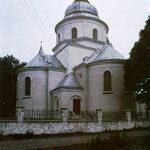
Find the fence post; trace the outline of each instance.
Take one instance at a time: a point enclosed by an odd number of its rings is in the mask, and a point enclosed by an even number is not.
[[[63,122],[66,122],[68,119],[68,109],[66,108],[61,108],[61,114]]]
[[[131,122],[131,112],[128,108],[126,111],[126,113],[127,121],[130,122]]]
[[[24,107],[17,107],[17,121],[21,121],[21,123],[24,119]]]
[[[102,109],[97,109],[96,112],[98,120],[98,123],[101,124],[102,122],[103,117],[103,113]]]

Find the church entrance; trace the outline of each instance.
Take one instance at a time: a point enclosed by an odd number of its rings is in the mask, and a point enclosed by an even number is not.
[[[81,105],[80,104],[80,99],[78,98],[74,98],[73,101],[73,112],[77,114],[80,114]]]

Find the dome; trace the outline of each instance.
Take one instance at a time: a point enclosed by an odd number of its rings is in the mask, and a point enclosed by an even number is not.
[[[98,12],[96,8],[86,0],[75,0],[74,3],[73,3],[67,8],[65,12],[65,16],[66,16],[77,13],[82,13],[91,14],[95,16],[98,16]]]

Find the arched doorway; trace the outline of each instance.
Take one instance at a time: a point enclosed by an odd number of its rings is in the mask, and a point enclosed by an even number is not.
[[[76,114],[80,114],[81,108],[81,103],[79,98],[74,98],[73,101],[73,112]]]

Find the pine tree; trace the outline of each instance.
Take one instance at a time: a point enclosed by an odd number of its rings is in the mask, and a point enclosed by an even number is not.
[[[12,56],[6,55],[8,56],[0,57],[0,117],[3,118],[10,118],[15,117],[16,103],[16,91],[17,77],[17,73],[18,69],[24,66],[26,64],[24,63],[20,63],[18,59],[17,59],[11,55]]]
[[[135,100],[139,103],[144,103],[148,105],[147,109],[150,108],[150,16],[149,16],[144,29],[142,30],[141,31],[139,35],[139,41],[134,44],[134,46],[131,51],[129,59],[126,61],[125,68],[125,86],[127,90],[135,93]]]
[[[125,83],[126,89],[133,91],[136,89],[136,86],[139,81],[150,77],[150,16],[149,16],[147,21],[146,22],[145,28],[142,30],[141,31],[139,35],[140,37],[138,43],[137,41],[131,51],[129,59],[126,61],[125,68]]]

